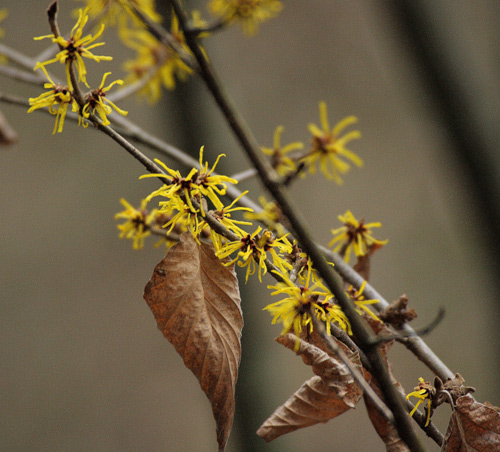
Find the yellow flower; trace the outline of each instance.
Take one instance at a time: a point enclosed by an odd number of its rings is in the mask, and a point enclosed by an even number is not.
[[[217,175],[213,174],[216,167],[221,157],[225,157],[225,154],[219,154],[212,168],[208,171],[208,162],[203,163],[203,159],[204,145],[200,149],[199,161],[200,169],[199,174],[196,180],[196,185],[197,183],[199,193],[208,197],[215,205],[218,199],[220,202],[218,195],[226,195],[227,186],[226,183],[237,184],[237,180],[224,175]]]
[[[163,178],[167,180],[167,184],[164,185],[150,194],[147,199],[152,199],[153,197],[160,196],[167,198],[168,202],[162,202],[163,207],[160,211],[168,213],[177,198],[182,201],[182,197],[184,196],[185,201],[193,212],[197,211],[192,204],[191,198],[195,192],[195,177],[198,173],[196,169],[193,168],[189,173],[187,177],[183,178],[178,170],[173,170],[156,158],[155,162],[159,165],[164,168],[167,174],[158,173],[142,175],[140,178],[157,177]]]
[[[352,336],[352,332],[350,324],[347,318],[339,305],[333,302],[333,297],[330,298],[326,298],[322,301],[317,301],[318,307],[316,310],[316,314],[320,320],[324,322],[326,327],[327,334],[330,335],[331,333],[331,324],[334,323],[339,326],[342,330]]]
[[[259,257],[262,262],[259,266],[263,267],[267,272],[266,261],[268,252],[271,256],[273,264],[282,272],[290,271],[293,268],[291,264],[278,253],[286,253],[286,255],[292,253],[293,249],[292,244],[290,243],[285,235],[277,239],[271,231],[265,230],[257,241],[257,245],[262,251]]]
[[[309,166],[309,170],[312,174],[316,172],[316,162],[319,161],[321,172],[329,179],[333,179],[338,185],[343,182],[341,175],[346,173],[350,168],[348,160],[360,168],[363,164],[362,160],[350,150],[346,149],[345,145],[349,142],[360,137],[361,133],[357,130],[352,131],[342,136],[339,136],[346,127],[357,122],[357,118],[354,116],[347,117],[340,122],[331,130],[328,120],[326,104],[321,101],[319,105],[320,111],[320,115],[321,129],[312,123],[308,127],[312,135],[312,142],[311,149],[307,155],[299,161],[305,165]]]
[[[232,208],[237,199],[227,208],[224,207],[218,196],[226,193],[227,183],[238,183],[228,176],[213,174],[218,162],[224,154],[219,155],[213,167],[209,170],[207,162],[203,163],[203,156],[204,146],[200,148],[199,163],[199,169],[192,168],[186,177],[182,177],[179,171],[171,169],[157,158],[155,162],[164,168],[167,174],[146,174],[140,178],[159,177],[167,180],[166,184],[150,194],[147,198],[149,200],[158,195],[168,200],[160,202],[160,212],[168,215],[170,220],[164,227],[170,226],[170,230],[180,222],[187,226],[195,238],[206,228],[207,223],[199,218],[205,216],[204,205],[208,198],[219,212],[219,220],[224,224],[237,234],[246,233],[237,227],[236,223],[247,224],[230,219],[230,211],[241,210],[248,210],[241,208]],[[215,246],[222,243],[222,239],[212,236]],[[193,206],[193,199],[199,204],[200,208]]]
[[[161,87],[171,90],[175,88],[176,80],[185,81],[193,71],[172,48],[160,42],[146,30],[135,30],[123,28],[120,32],[120,37],[125,45],[137,51],[137,56],[135,60],[125,62],[125,68],[130,74],[126,79],[127,84],[136,82],[146,77],[150,78],[139,92],[147,98],[150,103],[156,103],[161,97]],[[171,34],[185,52],[190,53],[183,34],[179,29],[178,18],[173,14],[170,30]],[[193,26],[199,26],[205,22],[193,19]]]
[[[233,207],[242,197],[248,193],[246,190],[227,206],[224,206],[221,201],[217,198],[214,199],[215,210],[211,212],[214,218],[229,230],[241,237],[245,236],[246,232],[237,225],[252,225],[251,222],[236,220],[231,217],[231,213],[238,211],[252,211],[252,209],[248,207]],[[215,250],[219,251],[226,242],[227,244],[227,239],[223,236],[219,234],[212,229],[210,229],[210,234]],[[201,230],[208,225],[205,219],[200,226]]]
[[[117,226],[120,231],[120,238],[133,239],[133,249],[142,249],[144,244],[144,239],[151,234],[150,229],[156,218],[157,214],[156,208],[150,212],[146,211],[147,204],[147,200],[142,200],[140,209],[135,208],[124,199],[119,200],[125,209],[115,215],[115,219],[123,219],[125,222]]]
[[[432,391],[433,387],[429,383],[424,381],[424,379],[420,377],[419,380],[419,386],[415,387],[415,391],[407,394],[406,398],[408,401],[410,397],[416,397],[418,400],[415,406],[410,413],[410,417],[414,414],[420,404],[427,399],[428,399],[426,410],[427,412],[427,417],[425,427],[427,427],[430,421],[431,410],[432,396]]]
[[[161,17],[156,11],[154,0],[81,0],[87,2],[88,12],[91,19],[98,19],[99,23],[108,24],[112,26],[116,24],[124,24],[127,18],[131,17],[134,21],[135,24],[139,26],[144,24],[136,16],[133,9],[130,4],[133,3],[146,16],[155,22],[161,22]]]
[[[293,159],[292,159],[286,155],[292,151],[303,148],[303,144],[299,142],[293,142],[281,148],[281,135],[284,129],[281,125],[275,129],[273,144],[273,148],[262,147],[261,149],[264,154],[271,156],[271,164],[278,174],[282,176],[286,176],[296,171],[297,167]]]
[[[324,310],[318,302],[319,297],[327,297],[327,292],[321,283],[317,282],[310,286],[311,268],[309,268],[304,285],[296,286],[289,278],[286,273],[279,273],[284,282],[280,282],[275,285],[268,286],[269,289],[275,289],[270,295],[280,295],[284,294],[289,296],[277,302],[271,304],[262,309],[269,311],[273,317],[272,324],[279,323],[283,323],[282,335],[292,330],[297,336],[301,333],[303,328],[307,328],[311,332],[313,329],[312,313],[319,311],[324,315]]]
[[[168,202],[160,202],[160,208],[159,212],[164,213],[167,207],[171,218],[167,223],[163,225],[164,228],[168,228],[169,235],[175,227],[190,231],[194,238],[198,241],[198,237],[202,230],[198,214],[199,210],[194,210],[191,206],[187,204],[180,198],[174,198]]]
[[[280,13],[283,8],[282,2],[278,0],[211,0],[209,4],[209,8],[212,13],[220,18],[225,23],[236,21],[240,23],[245,34],[249,35],[253,35],[257,32],[259,24],[276,16]]]
[[[29,98],[29,102],[31,106],[27,112],[30,113],[37,109],[48,107],[49,113],[56,116],[54,128],[52,133],[62,132],[65,118],[67,111],[69,105],[73,105],[73,110],[76,111],[78,107],[72,96],[70,89],[68,87],[57,84],[51,79],[44,67],[42,69],[50,83],[44,83],[44,88],[48,89],[49,91],[35,98]]]
[[[102,24],[99,31],[93,36],[90,34],[82,37],[84,27],[89,19],[87,6],[84,11],[79,10],[79,17],[71,32],[68,40],[61,36],[56,37],[52,34],[33,38],[38,40],[49,38],[55,43],[58,44],[61,49],[54,58],[44,62],[38,62],[33,70],[41,68],[58,61],[66,65],[66,71],[68,86],[72,87],[69,67],[74,63],[78,74],[78,81],[83,81],[88,88],[85,64],[82,57],[88,58],[98,62],[112,60],[112,57],[94,55],[90,50],[99,46],[104,45],[104,43],[97,43],[90,45],[100,37],[104,29],[104,24]]]
[[[382,321],[366,306],[369,305],[378,303],[381,301],[374,299],[366,300],[363,294],[364,289],[366,285],[366,281],[363,282],[358,292],[352,285],[348,287],[347,293],[353,300],[355,304],[359,309],[357,310],[361,315],[361,310],[365,312],[371,317],[375,320]]]
[[[116,80],[107,86],[103,87],[107,77],[112,72],[106,72],[103,76],[100,86],[96,89],[90,91],[85,97],[85,104],[82,110],[82,116],[87,119],[91,113],[97,113],[101,120],[103,125],[109,125],[110,123],[107,117],[112,111],[112,109],[125,116],[129,113],[117,107],[113,102],[106,98],[106,93],[110,88],[116,84],[123,85],[123,80]],[[84,122],[83,124],[85,128],[89,124]]]
[[[363,219],[359,221],[355,218],[351,212],[347,211],[344,215],[338,215],[339,220],[343,222],[345,226],[330,230],[335,237],[329,242],[328,246],[333,246],[336,242],[337,244],[333,251],[345,256],[345,261],[349,262],[351,249],[353,249],[356,256],[364,256],[370,250],[376,249],[388,243],[388,240],[383,241],[375,239],[372,235],[371,228],[377,227],[381,227],[381,223],[378,222],[365,224]]]
[[[246,281],[248,281],[248,277],[254,274],[257,266],[255,261],[258,261],[259,275],[260,282],[262,271],[267,272],[267,268],[262,260],[263,250],[258,247],[255,237],[261,232],[262,228],[260,227],[251,234],[247,234],[240,239],[240,240],[228,242],[216,252],[216,256],[221,260],[229,256],[234,252],[238,253],[236,257],[230,261],[226,262],[224,265],[229,265],[238,262],[238,266],[243,267],[247,267],[246,276]]]

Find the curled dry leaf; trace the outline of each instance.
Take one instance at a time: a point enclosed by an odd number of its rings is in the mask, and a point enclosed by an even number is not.
[[[496,452],[500,450],[500,414],[499,409],[487,403],[483,404],[478,402],[469,394],[457,398],[454,412],[452,413],[442,448],[442,452],[472,452],[476,451],[487,452]]]
[[[267,419],[257,432],[265,441],[270,441],[282,435],[320,422],[324,423],[354,407],[362,395],[362,390],[354,380],[346,366],[337,357],[332,357],[315,346],[297,338],[292,334],[278,337],[277,341],[301,355],[305,363],[311,365],[316,375],[307,381],[280,407]],[[351,353],[350,357],[354,365],[361,369],[358,353]],[[297,340],[300,345],[296,350]]]
[[[233,422],[235,406],[234,395],[241,354],[241,345],[240,341],[243,324],[238,283],[233,267],[226,267],[215,255],[212,246],[204,243],[199,245],[188,232],[181,236],[180,242],[171,248],[164,259],[156,266],[152,278],[146,285],[144,296],[157,322],[158,327],[182,357],[185,364],[199,380],[202,389],[210,400],[217,427],[217,438],[220,450],[224,450]]]

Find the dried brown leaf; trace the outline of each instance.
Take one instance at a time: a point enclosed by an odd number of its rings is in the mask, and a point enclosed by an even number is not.
[[[362,390],[354,380],[346,366],[337,357],[332,357],[317,347],[288,334],[277,339],[278,342],[295,351],[302,356],[305,363],[311,365],[316,375],[307,381],[280,407],[267,419],[257,432],[265,441],[270,441],[284,434],[309,426],[326,422],[354,407],[362,395]],[[355,366],[361,369],[358,353],[351,353],[351,358]],[[298,340],[299,347],[295,348]]]
[[[241,345],[240,341],[243,324],[238,283],[233,267],[227,267],[215,256],[212,245],[204,244],[199,245],[188,232],[181,236],[180,242],[171,248],[164,259],[156,266],[152,278],[146,285],[144,296],[157,322],[158,327],[182,357],[185,364],[199,380],[202,389],[210,400],[217,427],[217,438],[220,450],[224,450],[233,422],[235,406],[234,395],[241,354]]]
[[[446,434],[444,443],[442,447],[442,452],[471,452],[475,451],[488,452],[498,452],[500,449],[500,413],[498,409],[489,404],[483,404],[478,402],[469,394],[457,398],[455,409],[451,416]]]
[[[313,371],[317,376],[321,377],[328,386],[337,388],[337,395],[341,398],[345,398],[344,402],[351,407],[354,408],[359,398],[357,391],[353,391],[349,394],[347,390],[355,380],[347,366],[336,356],[327,353],[316,346],[305,341],[298,339],[292,334],[288,334],[275,338],[277,342],[294,351],[301,356],[305,364],[310,365]],[[361,364],[358,352],[353,353],[343,344],[341,344],[337,339],[331,338],[343,348],[347,356],[356,367],[361,371]],[[297,342],[299,346],[296,348]]]
[[[324,423],[333,418],[343,413],[351,408],[338,395],[334,388],[329,387],[320,377],[314,376],[303,384],[300,389],[293,394],[285,404],[278,408],[264,423],[257,431],[258,435],[268,442],[282,435],[296,430],[302,428],[320,423]]]

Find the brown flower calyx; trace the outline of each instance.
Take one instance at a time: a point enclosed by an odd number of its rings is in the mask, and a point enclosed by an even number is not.
[[[379,318],[384,322],[390,324],[395,327],[399,329],[406,323],[413,320],[418,316],[414,308],[408,308],[408,300],[407,295],[403,294],[396,300],[391,303],[383,312],[379,314]]]
[[[438,377],[436,376],[434,381],[434,385],[436,392],[435,396],[433,399],[432,405],[436,407],[444,403],[449,403],[454,405],[458,398],[473,392],[475,392],[475,388],[471,386],[466,386],[463,384],[465,380],[458,372],[453,379],[449,379],[444,382]]]

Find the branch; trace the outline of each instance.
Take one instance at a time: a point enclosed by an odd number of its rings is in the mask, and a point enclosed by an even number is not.
[[[394,415],[396,428],[400,437],[413,452],[424,450],[411,426],[410,420],[393,384],[378,350],[370,344],[373,335],[369,331],[358,314],[352,302],[345,293],[341,282],[338,277],[329,266],[319,248],[313,241],[304,219],[287,194],[276,180],[276,174],[266,161],[261,158],[258,144],[239,113],[223,89],[208,61],[204,56],[195,38],[187,33],[185,33],[187,43],[194,55],[200,68],[200,74],[222,112],[234,134],[257,170],[262,181],[268,190],[272,194],[290,223],[293,231],[304,250],[313,261],[314,266],[337,299],[340,305],[350,322],[353,331],[360,344],[360,348],[365,352],[375,373],[386,402]],[[179,20],[179,24],[182,29],[186,29],[187,20],[178,2],[174,0],[169,0]]]

